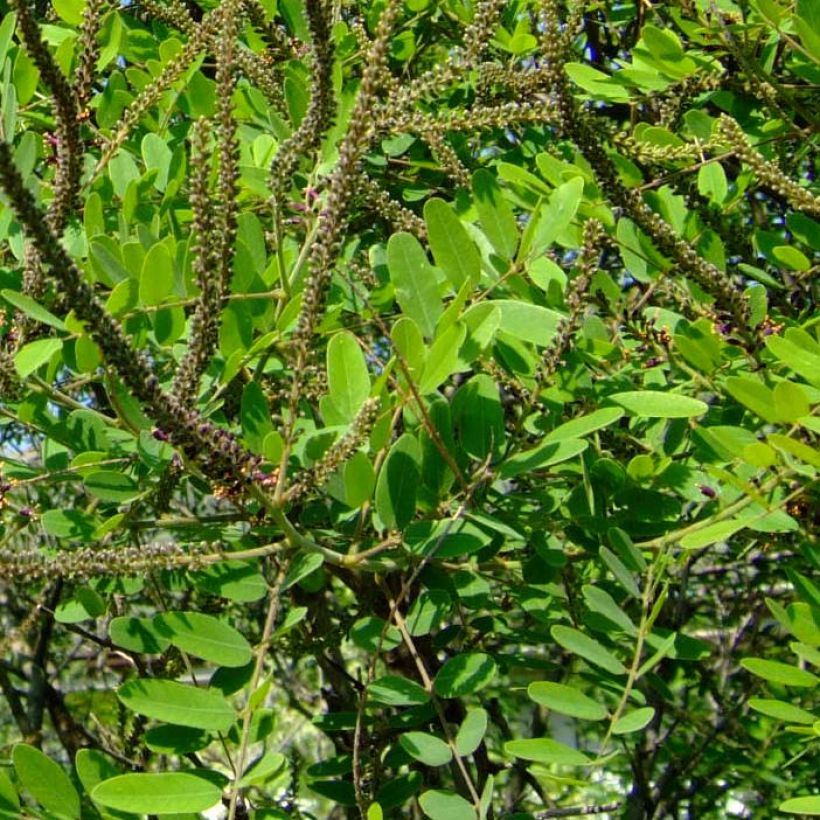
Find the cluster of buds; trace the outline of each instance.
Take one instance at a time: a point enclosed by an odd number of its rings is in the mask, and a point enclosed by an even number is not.
[[[359,189],[365,200],[366,204],[382,218],[393,226],[396,230],[409,232],[424,242],[427,236],[426,223],[419,216],[396,200],[365,172],[360,175],[360,184]]]
[[[183,567],[193,569],[199,568],[202,564],[200,556],[206,555],[209,549],[207,543],[184,546],[174,543],[155,543],[136,546],[124,545],[101,549],[84,548],[61,551],[55,555],[29,550],[24,552],[6,548],[0,549],[0,565],[5,580],[27,582],[58,578],[76,579],[94,577],[117,577],[134,576],[156,569],[170,569]]]
[[[359,164],[374,135],[373,111],[379,89],[387,72],[387,60],[391,33],[401,5],[397,0],[388,0],[380,16],[375,37],[370,46],[366,64],[346,134],[339,147],[339,159],[329,178],[325,208],[320,214],[316,241],[311,250],[309,264],[310,272],[303,295],[303,300],[294,341],[300,358],[304,358],[313,331],[324,308],[326,291],[332,265],[338,254],[348,206],[359,176]]]
[[[75,77],[74,90],[78,108],[83,110],[88,102],[92,90],[100,48],[97,37],[100,30],[102,19],[102,11],[105,0],[88,0],[85,6],[79,37],[80,54]],[[82,120],[79,114],[78,122]]]
[[[333,83],[332,79],[333,63],[333,51],[329,21],[324,3],[306,3],[305,9],[311,34],[312,72],[312,94],[308,108],[298,128],[280,147],[271,166],[271,184],[274,200],[279,200],[286,190],[291,176],[297,166],[300,159],[318,146],[322,135],[332,122],[334,110]]]
[[[735,120],[728,116],[724,115],[719,119],[717,129],[718,135],[726,140],[740,159],[752,169],[760,182],[795,208],[816,215],[820,214],[820,198],[813,196],[809,191],[786,176],[776,164],[767,160],[756,150],[751,145],[745,133]]]
[[[310,470],[295,479],[287,497],[291,500],[308,491],[321,488],[335,471],[348,460],[358,450],[362,447],[370,433],[377,418],[379,405],[378,399],[368,399],[364,403],[355,418],[348,432],[330,447],[320,460],[316,462]]]
[[[581,325],[590,296],[589,289],[592,277],[596,269],[600,251],[600,243],[603,236],[603,226],[597,220],[591,219],[584,224],[583,243],[576,274],[569,284],[566,300],[569,315],[559,325],[554,338],[543,354],[536,376],[539,387],[549,378],[553,376],[563,364],[563,357],[570,346],[574,337]]]

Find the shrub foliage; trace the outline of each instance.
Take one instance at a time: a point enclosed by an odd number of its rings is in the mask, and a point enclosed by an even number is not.
[[[222,817],[237,818],[540,818],[590,814],[643,818],[820,814],[817,780],[820,596],[816,534],[820,344],[816,312],[820,206],[816,188],[820,7],[814,0],[679,0],[671,3],[534,0],[132,0],[11,0],[0,22],[0,403],[3,751],[0,812],[5,817],[195,816],[222,803]]]

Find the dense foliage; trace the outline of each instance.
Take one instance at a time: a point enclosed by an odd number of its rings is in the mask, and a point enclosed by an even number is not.
[[[820,598],[817,543],[820,326],[816,310],[820,207],[815,181],[820,113],[820,5],[814,0],[572,0],[207,0],[15,0],[0,9],[0,459],[2,619],[0,817],[87,818],[170,815],[240,818],[542,818],[589,814],[636,818],[820,815],[818,785]]]

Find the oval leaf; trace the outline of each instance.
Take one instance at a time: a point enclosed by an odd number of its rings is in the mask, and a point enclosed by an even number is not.
[[[11,755],[16,773],[21,783],[34,799],[47,810],[63,818],[80,818],[80,798],[65,771],[55,762],[38,749],[25,743],[15,745]]]
[[[348,422],[352,420],[370,393],[370,380],[365,357],[354,335],[346,330],[331,337],[327,350],[327,366],[329,394],[335,408]]]
[[[109,637],[116,644],[124,649],[134,652],[150,654],[158,654],[165,650],[171,642],[158,632],[151,618],[123,617],[117,617],[112,620],[109,626]]]
[[[140,773],[120,775],[100,783],[92,790],[91,797],[94,802],[112,809],[141,814],[165,815],[186,812],[200,812],[212,808],[220,801],[222,792],[220,787],[201,777],[181,772],[163,773]]]
[[[507,754],[527,760],[543,764],[584,765],[589,762],[588,757],[578,750],[550,738],[516,740],[508,742],[504,745],[504,749]]]
[[[741,661],[741,665],[751,673],[772,683],[796,687],[815,687],[820,681],[813,673],[784,663],[757,658],[746,658]]]
[[[441,790],[433,790],[423,793],[419,798],[419,804],[427,817],[431,820],[476,820],[476,812],[465,799],[454,793]]]
[[[488,655],[481,653],[464,653],[449,659],[439,671],[434,682],[434,688],[437,694],[447,698],[458,697],[475,692],[485,687],[494,679],[497,669],[495,661]]]
[[[575,688],[562,684],[550,682],[534,682],[528,688],[528,696],[537,703],[559,713],[582,719],[596,721],[605,719],[608,714],[607,708],[602,704],[590,698]]]
[[[643,707],[635,710],[621,716],[614,724],[612,730],[612,734],[618,735],[625,734],[641,730],[653,719],[655,712],[654,707]]]
[[[576,629],[562,625],[554,625],[551,630],[552,636],[562,647],[613,674],[625,674],[627,670],[621,662],[598,642]]]
[[[235,713],[219,691],[189,685],[169,680],[147,679],[131,680],[118,689],[117,695],[124,705],[136,713],[159,720],[184,726],[208,730],[225,732],[234,724]]]
[[[428,239],[435,261],[456,289],[460,289],[465,282],[475,282],[479,279],[481,259],[477,249],[464,226],[449,204],[438,198],[432,198],[424,205],[424,217],[427,227]]]
[[[376,509],[384,525],[391,529],[402,529],[414,516],[416,505],[416,493],[419,481],[420,448],[417,439],[409,433],[405,433],[393,444],[378,476],[375,494]]]
[[[471,755],[479,746],[486,732],[488,724],[488,713],[483,709],[478,708],[469,710],[457,733],[455,740],[456,751],[461,756]]]
[[[749,706],[756,711],[774,719],[790,723],[808,725],[812,725],[816,719],[812,713],[791,704],[779,700],[769,699],[751,698],[749,701]]]
[[[787,813],[817,816],[820,815],[820,795],[790,798],[779,805],[779,810]]]
[[[248,663],[252,655],[251,647],[245,638],[234,628],[212,616],[196,612],[169,612],[154,617],[154,623],[158,632],[168,638],[170,642],[186,653],[221,666],[240,667]]]
[[[414,236],[408,233],[401,232],[390,237],[387,246],[387,258],[390,275],[396,294],[396,299],[404,314],[415,321],[426,337],[430,338],[434,335],[437,323],[443,311],[435,273],[422,246]]]
[[[452,751],[446,742],[430,734],[422,732],[408,732],[399,737],[399,744],[410,756],[428,766],[438,766],[445,765],[452,760]]]
[[[624,408],[629,415],[641,418],[686,418],[699,416],[705,414],[708,410],[708,405],[703,401],[689,397],[677,395],[659,391],[629,391],[610,395],[608,399]]]

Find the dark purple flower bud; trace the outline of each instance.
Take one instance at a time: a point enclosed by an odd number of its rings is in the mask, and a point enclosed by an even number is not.
[[[165,442],[169,441],[169,435],[164,431],[158,428],[155,428],[152,433],[152,435],[157,441]]]
[[[30,518],[34,515],[34,511],[29,506],[25,506],[20,508],[19,513],[20,516],[26,518]]]
[[[700,492],[705,496],[711,499],[717,498],[717,492],[712,488],[708,486],[704,485],[700,485]]]

